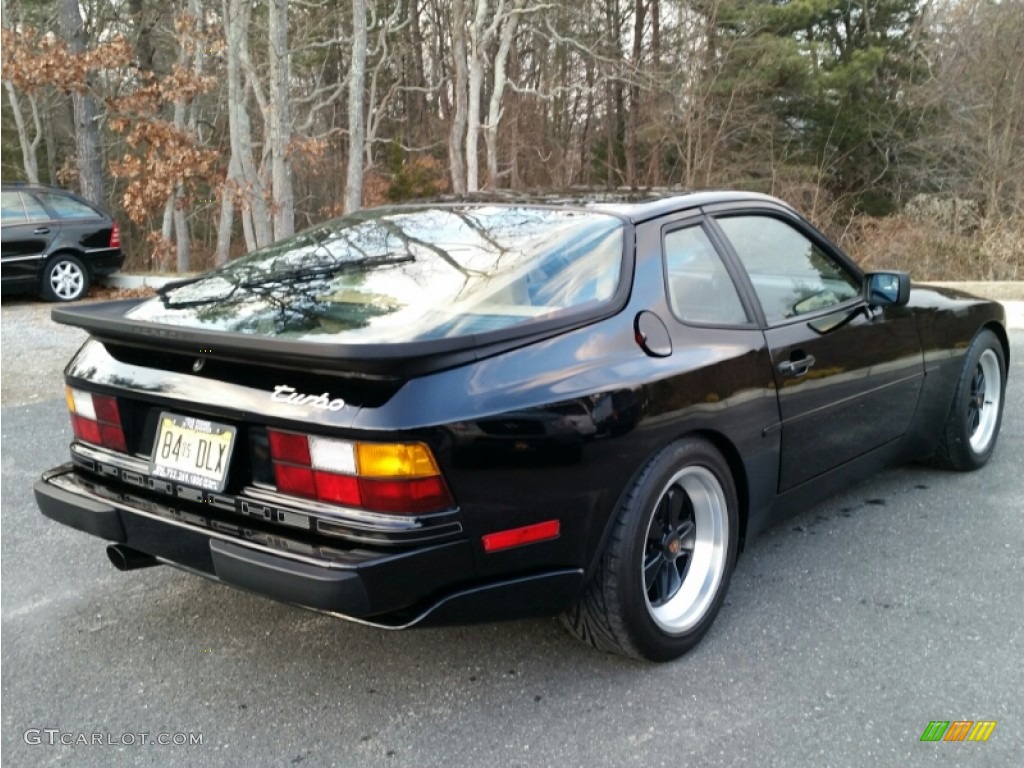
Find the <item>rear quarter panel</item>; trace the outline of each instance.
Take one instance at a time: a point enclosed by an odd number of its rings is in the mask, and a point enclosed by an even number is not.
[[[658,229],[639,227],[633,290],[627,307],[617,316],[566,334],[463,367],[411,380],[382,407],[361,409],[352,422],[352,429],[414,432],[433,445],[462,510],[465,529],[476,545],[479,576],[557,566],[593,568],[608,534],[617,503],[649,460],[664,447],[684,434],[701,433],[716,444],[733,467],[743,506],[753,515],[770,504],[777,486],[778,468],[778,406],[764,334],[756,329],[693,328],[673,320],[665,298]],[[486,555],[479,544],[481,534],[555,518],[562,520],[559,540]],[[655,311],[672,331],[674,350],[670,357],[650,358],[635,342],[633,320],[640,310]]]

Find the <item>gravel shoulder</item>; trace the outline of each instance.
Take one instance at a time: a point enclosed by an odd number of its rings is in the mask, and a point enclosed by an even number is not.
[[[62,371],[73,353],[88,337],[84,331],[55,323],[48,318],[54,305],[27,298],[4,298],[0,328],[0,396],[4,406],[31,404],[54,397],[61,397],[63,385]]]

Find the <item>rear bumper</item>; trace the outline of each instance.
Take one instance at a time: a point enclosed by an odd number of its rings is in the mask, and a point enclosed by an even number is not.
[[[77,530],[139,550],[166,564],[180,567],[226,584],[292,604],[383,627],[402,628],[421,623],[453,623],[549,614],[568,606],[582,588],[583,570],[555,569],[543,573],[519,574],[484,584],[473,584],[473,555],[469,541],[462,540],[392,552],[326,547],[236,525],[203,514],[206,510],[172,508],[128,491],[116,491],[78,473],[68,464],[45,473],[34,487],[36,501],[43,515]]]
[[[88,260],[90,268],[94,276],[106,276],[115,273],[122,267],[124,260],[123,252],[119,249],[114,248],[95,251],[88,254]]]

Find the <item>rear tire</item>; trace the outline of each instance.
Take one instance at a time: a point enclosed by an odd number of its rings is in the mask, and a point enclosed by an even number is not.
[[[934,461],[938,466],[959,471],[970,471],[982,467],[992,455],[1000,428],[1005,394],[1006,370],[1004,350],[999,340],[991,330],[983,329],[975,338],[968,350]]]
[[[580,600],[562,615],[562,622],[572,635],[600,650],[649,661],[667,661],[677,658],[695,646],[710,627],[724,599],[736,559],[738,535],[738,501],[733,479],[726,461],[712,445],[699,438],[684,438],[667,447],[649,462],[617,508],[611,536],[597,570]]]
[[[90,275],[88,269],[81,260],[71,254],[59,253],[51,257],[44,268],[41,285],[41,295],[46,301],[61,302],[75,301],[86,296],[90,286]]]

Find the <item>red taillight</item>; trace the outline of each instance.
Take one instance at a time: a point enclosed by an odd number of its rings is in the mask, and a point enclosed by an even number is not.
[[[321,501],[336,503],[349,506],[368,506],[361,497],[360,490],[361,481],[354,477],[341,475],[322,471],[314,471],[316,480],[317,496]]]
[[[76,414],[71,414],[73,431],[77,439],[95,444],[101,444],[100,427],[97,421],[90,420]]]
[[[496,532],[482,536],[483,549],[487,552],[491,552],[523,545],[557,538],[560,532],[560,521],[556,519],[532,525]]]
[[[120,452],[128,452],[116,398],[90,393],[68,387],[66,391],[66,400],[71,416],[72,427],[75,437],[79,440],[108,448]]]
[[[407,480],[386,480],[360,478],[359,483],[363,505],[369,508],[405,513],[420,513],[446,508],[451,502],[446,486],[440,476],[419,479]]]
[[[124,435],[120,426],[101,423],[99,424],[100,438],[100,444],[119,452],[126,453],[127,449]]]
[[[286,464],[274,463],[276,485],[281,492],[309,497],[316,498],[316,486],[312,470],[307,467],[300,467]]]
[[[450,508],[454,502],[428,448],[422,444],[390,444],[360,443],[269,429],[268,433],[276,483],[279,491],[331,503],[388,513],[411,514],[441,511]]]
[[[119,411],[116,400],[111,397],[97,395],[93,395],[92,398],[97,420],[109,424],[121,426]]]
[[[277,461],[282,461],[307,466],[311,465],[310,453],[307,439],[305,435],[268,430],[272,457]]]
[[[119,228],[118,224],[114,221],[112,228],[109,241],[109,248],[120,248],[121,244]]]

